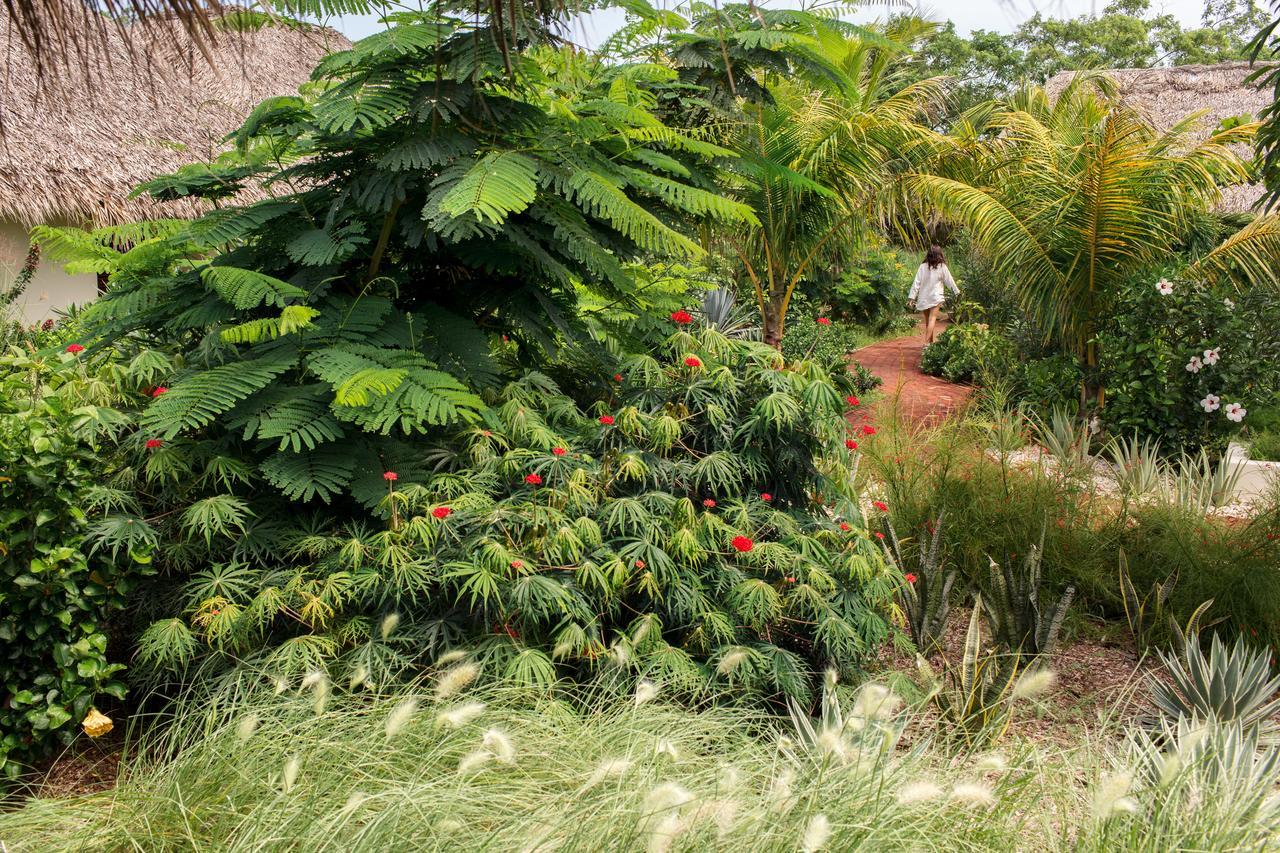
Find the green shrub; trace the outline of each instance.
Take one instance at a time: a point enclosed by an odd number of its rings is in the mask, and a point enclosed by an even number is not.
[[[853,264],[828,281],[809,284],[806,289],[810,297],[829,306],[832,317],[852,322],[875,331],[883,331],[889,328],[895,319],[904,314],[907,294],[917,266],[903,255],[889,248],[875,246],[865,250],[856,258]]]
[[[845,322],[834,320],[828,325],[817,322],[818,315],[808,316],[799,312],[794,312],[782,344],[782,352],[789,361],[809,359],[830,369],[844,364],[851,373],[857,394],[864,394],[880,386],[883,381],[850,357],[855,350],[868,344],[873,338],[865,329]],[[807,303],[801,303],[801,309],[807,313],[810,309]]]
[[[411,463],[389,462],[377,475],[383,496],[371,516],[348,504],[311,517],[302,502],[286,504],[252,474],[223,490],[171,472],[196,470],[213,448],[187,439],[153,451],[148,464],[158,502],[146,510],[167,582],[154,585],[142,607],[155,619],[140,640],[139,663],[177,679],[197,663],[213,674],[244,660],[286,676],[326,668],[338,679],[385,685],[436,654],[463,643],[475,649],[491,672],[542,686],[566,675],[585,680],[616,669],[645,674],[690,695],[716,682],[759,693],[806,695],[810,673],[831,663],[847,670],[890,634],[887,617],[896,583],[862,525],[850,478],[844,414],[851,378],[804,361],[784,369],[780,353],[762,344],[679,330],[655,354],[626,359],[613,395],[582,409],[540,373],[529,373],[486,395],[486,422],[440,436]],[[400,626],[390,639],[379,628],[388,617]]]
[[[76,353],[45,353],[0,357],[0,687],[0,767],[6,776],[17,776],[23,766],[69,741],[90,708],[105,699],[123,699],[126,685],[116,676],[125,667],[108,656],[109,624],[151,562],[146,547],[114,558],[86,546],[98,483],[106,467],[100,453],[129,419],[93,397],[106,378],[90,374]]]
[[[1264,431],[1254,435],[1249,447],[1249,455],[1253,460],[1280,462],[1280,432]]]
[[[1101,416],[1110,433],[1158,438],[1167,452],[1205,448],[1216,454],[1242,425],[1227,418],[1229,404],[1241,404],[1248,410],[1272,399],[1280,385],[1280,337],[1273,332],[1280,323],[1280,300],[1260,287],[1243,294],[1172,279],[1173,293],[1164,296],[1156,287],[1161,271],[1153,271],[1127,283],[1099,331],[1100,375],[1108,396]]]
[[[921,361],[921,370],[928,374],[942,377],[952,382],[977,382],[984,385],[998,382],[1012,373],[1017,363],[1017,356],[1011,341],[1001,333],[984,324],[957,324],[946,328],[934,343],[925,347]]]

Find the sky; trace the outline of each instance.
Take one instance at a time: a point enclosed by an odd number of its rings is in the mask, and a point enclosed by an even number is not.
[[[1109,0],[958,0],[920,0],[920,2],[889,6],[883,3],[873,4],[848,16],[850,20],[865,22],[873,21],[893,12],[910,10],[914,6],[922,16],[935,20],[953,19],[960,34],[966,35],[974,29],[1010,32],[1021,22],[1038,10],[1049,17],[1069,18],[1101,11]],[[595,47],[614,32],[623,23],[623,12],[615,8],[592,13],[579,20],[575,27],[574,41],[587,47]],[[1152,0],[1151,6],[1154,13],[1171,13],[1185,25],[1199,24],[1205,0]],[[329,23],[353,40],[369,35],[379,28],[376,16],[348,16]],[[656,5],[663,5],[660,0],[650,0]]]

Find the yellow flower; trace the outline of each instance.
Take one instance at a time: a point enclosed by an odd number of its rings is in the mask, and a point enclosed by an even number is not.
[[[95,709],[91,709],[82,722],[82,725],[86,733],[92,738],[96,738],[106,734],[113,730],[114,724],[110,718]]]

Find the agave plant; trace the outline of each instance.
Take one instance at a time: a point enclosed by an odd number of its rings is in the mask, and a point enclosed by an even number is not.
[[[1012,703],[1019,672],[1019,656],[998,650],[984,650],[980,621],[983,605],[980,594],[972,611],[965,639],[962,659],[959,667],[944,661],[941,675],[922,656],[917,655],[918,670],[929,701],[937,710],[947,725],[947,732],[960,738],[971,746],[999,738],[1007,729],[1011,719]]]
[[[1054,407],[1048,421],[1038,417],[1033,419],[1037,438],[1059,464],[1065,475],[1076,475],[1083,473],[1089,465],[1090,429],[1086,421],[1075,418],[1062,407]]]
[[[1126,496],[1139,497],[1156,491],[1164,484],[1167,468],[1160,456],[1160,441],[1153,439],[1140,439],[1136,433],[1129,439],[1113,439],[1106,448],[1115,468],[1114,474],[1119,487]]]
[[[1204,654],[1196,636],[1191,635],[1179,655],[1161,652],[1160,656],[1173,680],[1172,686],[1157,678],[1151,681],[1152,698],[1160,712],[1169,719],[1212,720],[1219,722],[1238,722],[1246,729],[1261,729],[1269,733],[1272,728],[1267,719],[1280,708],[1280,698],[1272,698],[1280,688],[1280,676],[1273,677],[1268,652],[1252,648],[1242,637],[1237,637],[1230,651],[1218,635],[1213,637],[1208,657]]]
[[[1019,572],[1015,570],[1011,561],[1001,565],[990,559],[990,588],[988,597],[982,600],[988,620],[998,641],[1026,661],[1048,654],[1056,644],[1061,625],[1076,589],[1070,585],[1051,607],[1041,608],[1042,557],[1044,536],[1043,531],[1040,544],[1031,546]]]
[[[1204,513],[1215,507],[1224,505],[1232,499],[1244,469],[1243,463],[1222,458],[1216,466],[1202,447],[1198,454],[1182,454],[1165,494],[1169,503],[1192,512]]]
[[[885,522],[889,534],[884,549],[887,559],[907,581],[903,588],[901,601],[911,636],[918,650],[927,654],[938,648],[949,612],[951,590],[959,573],[955,565],[940,568],[940,549],[945,513],[945,509],[932,524],[932,536],[926,548],[924,535],[920,537],[919,560],[918,567],[914,573],[909,570],[903,554],[902,543],[890,521]]]
[[[761,335],[758,314],[748,306],[738,306],[734,291],[730,288],[724,287],[706,292],[702,300],[701,315],[704,323],[730,339],[759,340]]]

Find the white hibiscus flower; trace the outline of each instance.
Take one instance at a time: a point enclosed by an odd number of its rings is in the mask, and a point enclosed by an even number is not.
[[[1215,347],[1204,351],[1203,356],[1204,363],[1209,366],[1214,366],[1220,361],[1220,348]]]
[[[1156,288],[1161,295],[1167,296],[1172,294],[1174,289],[1172,283],[1165,279],[1161,279],[1156,285]]]
[[[1188,372],[1197,373],[1202,369],[1203,363],[1199,356],[1192,356],[1188,363],[1186,364],[1185,368]]]
[[[1228,403],[1224,410],[1227,418],[1232,421],[1238,423],[1243,421],[1248,411],[1239,403]]]
[[[1220,408],[1221,402],[1219,395],[1209,394],[1199,402],[1206,413],[1214,412]]]

